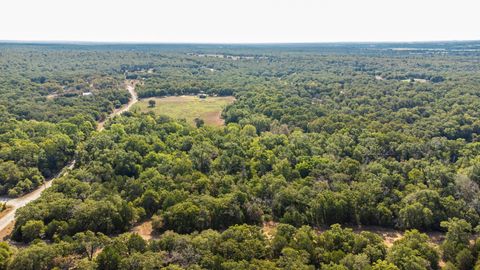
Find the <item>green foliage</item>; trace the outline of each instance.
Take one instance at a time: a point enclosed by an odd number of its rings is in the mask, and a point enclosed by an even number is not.
[[[42,220],[29,220],[26,224],[21,227],[21,231],[23,240],[26,242],[30,242],[36,239],[38,239],[42,237],[45,231],[45,226]]]
[[[447,261],[456,261],[457,254],[463,250],[462,260],[465,260],[468,254],[464,254],[469,246],[470,234],[472,229],[470,224],[464,220],[456,218],[445,221],[441,222],[441,226],[447,230],[446,236],[444,241],[442,244],[443,254],[443,258]]]
[[[402,239],[395,241],[392,247],[388,252],[387,257],[387,261],[394,264],[401,270],[426,269],[438,269],[439,256],[437,250],[428,243],[428,236],[415,230],[410,231],[406,231],[404,236]]]
[[[2,270],[6,270],[11,260],[11,259],[13,252],[12,248],[5,242],[0,242],[0,269]]]
[[[66,120],[60,124],[55,124],[43,122],[29,121],[18,121],[14,120],[0,124],[0,193],[9,195],[15,197],[32,190],[43,183],[46,178],[51,177],[62,169],[72,159],[76,145],[91,132],[91,127],[82,130],[78,127],[64,129],[65,126],[80,121],[84,124],[90,124],[91,119],[79,116],[78,117]]]
[[[37,200],[19,209],[12,237],[15,241],[34,242],[12,255],[8,249],[3,253],[9,269],[310,269],[438,269],[439,253],[429,242],[428,237],[416,230],[448,230],[441,249],[450,269],[472,269],[479,252],[478,243],[471,248],[469,241],[471,230],[479,224],[480,166],[478,135],[480,131],[478,52],[461,50],[477,43],[421,44],[445,49],[445,54],[436,54],[429,50],[397,51],[384,44],[368,47],[352,44],[334,46],[320,45],[225,47],[182,45],[41,46],[0,44],[0,193],[17,196],[30,191],[57,173],[75,157],[75,169],[54,181],[52,186]],[[93,132],[96,122],[129,100],[122,84],[125,78],[140,80],[137,89],[141,97],[200,94],[236,97],[234,102],[221,111],[227,126],[216,128],[206,126],[198,119],[195,126],[160,115],[132,111],[107,121],[104,131]],[[357,233],[336,223],[354,225],[371,225],[410,230],[388,250],[379,234],[365,232]],[[136,223],[151,218],[156,239],[146,242],[140,235],[127,233]],[[265,220],[277,225],[260,227]],[[408,48],[420,45],[404,44]]]
[[[92,260],[94,255],[97,251],[105,246],[108,242],[108,238],[104,235],[100,233],[96,234],[90,231],[81,232],[74,235],[74,239],[76,243],[76,250],[81,254],[86,254],[88,259]]]
[[[378,260],[380,261],[375,262],[372,267],[372,270],[398,270],[399,268],[393,264],[383,260]]]
[[[53,260],[59,253],[58,247],[50,246],[42,242],[31,245],[15,255],[9,265],[8,269],[32,269],[30,270],[39,269],[53,269]]]
[[[119,269],[119,265],[121,260],[120,254],[113,248],[109,246],[105,248],[101,252],[96,259],[97,267],[97,269],[114,270],[115,270]]]
[[[152,99],[151,99],[148,101],[149,107],[155,107],[156,105],[156,101]]]
[[[254,226],[240,225],[234,225],[221,234],[221,242],[218,247],[218,253],[228,259],[237,260],[244,260],[261,259],[267,257],[267,250],[264,237],[260,230]]]
[[[465,270],[472,269],[474,265],[474,260],[475,260],[471,253],[472,252],[468,249],[466,248],[457,253],[457,254],[455,258],[456,264],[458,269],[461,270]]]
[[[278,258],[277,264],[281,269],[292,270],[298,269],[301,270],[313,270],[314,266],[308,265],[309,261],[308,259],[309,255],[306,251],[302,250],[296,250],[292,248],[286,248],[282,250],[282,254],[279,259]]]

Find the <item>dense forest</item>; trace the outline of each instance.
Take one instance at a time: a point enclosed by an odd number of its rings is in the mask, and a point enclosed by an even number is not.
[[[73,157],[77,144],[89,136],[96,126],[95,120],[102,120],[109,112],[127,102],[129,97],[127,91],[121,91],[122,74],[109,69],[106,63],[100,69],[101,59],[98,53],[67,50],[56,50],[52,48],[29,48],[21,46],[1,45],[0,50],[0,168],[0,193],[15,197],[33,189],[62,169]]]
[[[480,131],[480,44],[476,42],[454,43],[382,44],[230,45],[0,45],[0,176],[1,192],[10,196],[18,196],[33,189],[75,159],[75,169],[53,182],[40,198],[17,211],[10,244],[0,244],[0,269],[342,269],[353,270],[480,269],[480,241],[475,238],[480,228],[480,143],[477,138]],[[103,131],[96,130],[96,122],[104,119],[108,113],[126,103],[129,97],[123,86],[124,79],[139,80],[136,90],[141,98],[180,95],[234,95],[237,100],[222,111],[225,127],[192,126],[184,121],[150,113],[127,112],[108,121]],[[352,230],[358,228],[380,227],[404,231],[403,237],[388,245],[380,235],[368,230]],[[155,238],[149,240],[131,231],[134,226],[151,221]],[[433,245],[426,233],[443,232],[441,244]]]

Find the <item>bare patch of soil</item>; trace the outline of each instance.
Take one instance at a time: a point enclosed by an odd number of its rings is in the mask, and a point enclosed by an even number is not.
[[[202,115],[201,118],[204,119],[205,123],[212,126],[223,126],[225,122],[224,119],[221,118],[221,111],[216,111],[218,112],[208,112]]]
[[[384,240],[385,245],[389,248],[393,245],[394,242],[402,238],[403,236],[403,232],[398,230],[388,228],[384,228],[375,226],[360,226],[356,227],[352,227],[352,228],[355,233],[359,233],[363,231],[367,231],[370,232],[375,233],[381,236]]]
[[[12,209],[10,206],[7,206],[6,209],[1,212],[0,213],[0,218],[4,217],[6,215],[13,210]]]
[[[262,230],[266,238],[270,240],[274,237],[276,232],[276,228],[278,224],[278,223],[271,221],[267,222],[264,222],[263,225]]]
[[[1,241],[5,241],[9,239],[14,227],[14,222],[11,222],[10,224],[0,231],[0,239]]]
[[[59,94],[50,94],[46,96],[47,100],[52,100],[59,96]]]
[[[136,233],[142,237],[143,239],[148,241],[149,240],[155,237],[152,225],[152,221],[147,221],[142,223],[141,223],[134,227],[133,227],[131,231],[134,233]]]

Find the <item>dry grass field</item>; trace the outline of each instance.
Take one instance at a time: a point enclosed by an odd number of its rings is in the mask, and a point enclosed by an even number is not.
[[[189,123],[194,124],[194,119],[197,118],[204,119],[205,125],[216,126],[220,126],[224,124],[224,122],[221,118],[221,113],[224,107],[234,102],[235,98],[231,96],[219,97],[209,97],[202,99],[196,96],[170,96],[172,97],[154,98],[149,98],[140,100],[133,106],[132,111],[138,111],[147,112],[152,111],[159,115],[166,115],[176,119],[185,119]],[[155,100],[156,105],[152,107],[149,106],[149,100]]]

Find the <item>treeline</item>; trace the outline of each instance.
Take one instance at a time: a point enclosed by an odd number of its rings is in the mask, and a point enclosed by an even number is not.
[[[204,269],[223,270],[232,269],[311,270],[315,269],[330,270],[408,270],[440,269],[440,260],[443,260],[444,269],[466,270],[479,268],[480,262],[475,260],[480,251],[480,242],[478,238],[473,244],[469,243],[471,228],[464,220],[452,219],[442,225],[449,231],[439,249],[430,244],[428,236],[415,230],[406,231],[402,238],[393,242],[392,247],[387,247],[381,236],[371,232],[356,233],[337,224],[320,233],[308,226],[298,228],[285,224],[278,224],[271,231],[263,230],[257,226],[243,225],[234,225],[223,231],[207,230],[190,234],[180,234],[170,231],[166,231],[156,239],[147,241],[137,234],[127,233],[111,238],[103,234],[90,231],[77,233],[71,237],[57,238],[50,244],[38,241],[23,249],[17,251],[0,242],[0,269],[117,269],[121,270],[162,269],[166,270],[189,269]],[[41,233],[50,231],[33,222],[24,226],[24,231],[34,238]]]
[[[237,101],[225,109],[223,115],[227,123],[253,124],[259,132],[270,130],[270,124],[276,121],[291,128],[298,127],[307,132],[327,131],[331,133],[353,125],[363,129],[375,122],[378,129],[405,132],[421,138],[443,137],[454,139],[474,140],[479,131],[478,112],[479,101],[478,88],[480,83],[478,77],[479,68],[474,58],[456,55],[423,57],[406,54],[401,57],[388,56],[383,50],[367,55],[360,54],[331,54],[318,51],[295,52],[287,50],[263,50],[259,48],[251,49],[250,54],[260,56],[254,59],[241,59],[237,60],[209,57],[200,57],[195,54],[167,53],[152,58],[148,65],[132,65],[123,67],[132,78],[143,79],[143,84],[138,86],[139,97],[199,94],[203,92],[212,95],[235,95]]]

